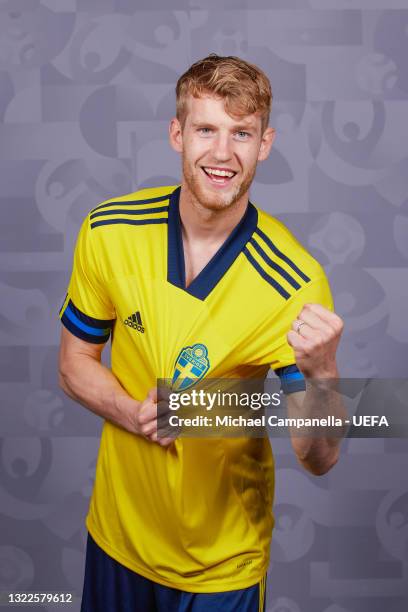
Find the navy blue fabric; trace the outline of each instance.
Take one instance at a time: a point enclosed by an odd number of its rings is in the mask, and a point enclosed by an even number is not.
[[[147,225],[164,224],[168,222],[167,217],[165,218],[152,218],[140,220],[136,219],[116,219],[100,221],[95,222],[90,225],[91,229],[102,226],[109,225],[125,224],[130,225]]]
[[[117,205],[124,206],[131,206],[138,205],[140,206],[148,204],[156,203],[168,200],[171,194],[170,193],[162,196],[141,200],[119,201],[114,201],[99,205],[91,211],[93,213],[98,210],[111,206]]]
[[[163,205],[165,206],[154,207],[146,209],[142,208],[133,209],[129,210],[121,208],[117,208],[106,211],[97,211],[91,214],[90,217],[91,220],[97,217],[117,214],[138,215],[144,215],[156,213],[167,212],[169,206]]]
[[[112,328],[113,324],[114,326],[115,319],[111,319],[107,320],[103,319],[98,319],[90,316],[83,312],[77,307],[75,305],[70,299],[68,305],[68,306],[77,318],[85,324],[94,328],[99,329]]]
[[[72,333],[78,337],[88,342],[97,344],[106,342],[109,338],[110,332],[116,320],[107,320],[97,319],[87,315],[77,308],[70,299],[61,318],[63,325]]]
[[[273,252],[290,266],[292,270],[296,272],[300,278],[306,282],[310,282],[310,278],[298,268],[298,267],[290,258],[280,251],[272,241],[260,228],[256,228],[256,232]]]
[[[247,248],[248,247],[244,247],[243,252],[249,261],[257,271],[260,275],[263,278],[281,295],[286,299],[290,299],[290,294],[286,291],[282,285],[281,285],[263,269],[255,259]]]
[[[300,284],[289,274],[280,266],[275,262],[274,262],[254,239],[255,238],[251,238],[250,243],[267,264],[269,266],[281,275],[289,284],[296,289],[300,289]]]
[[[179,211],[179,200],[181,187],[177,187],[171,195],[168,219],[168,282],[184,290],[198,299],[203,300],[208,296],[237,258],[245,244],[248,242],[256,228],[258,219],[258,214],[254,205],[249,202],[245,213],[240,221],[220,248],[203,269],[186,288],[184,254],[181,229],[181,221]]]
[[[158,584],[142,576],[123,566],[104,552],[88,533],[83,594],[82,599],[81,612],[259,612],[259,584],[243,589],[218,593],[190,593]]]
[[[302,391],[306,390],[306,385],[304,376],[295,363],[290,365],[276,369],[275,372],[279,377],[281,382],[281,388],[285,394],[289,394],[295,392]]]
[[[109,339],[109,333],[105,335],[92,335],[82,330],[71,321],[67,316],[65,311],[61,319],[62,324],[74,335],[83,340],[90,343],[97,344],[101,344],[106,343]]]
[[[179,195],[182,188],[179,187],[171,194],[168,217],[168,282],[180,288],[185,289],[185,267],[181,228],[181,222],[179,214]]]

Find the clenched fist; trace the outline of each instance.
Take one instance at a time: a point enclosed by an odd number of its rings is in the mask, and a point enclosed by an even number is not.
[[[304,305],[297,318],[292,322],[292,328],[287,335],[287,339],[295,354],[296,363],[300,371],[308,378],[328,378],[337,376],[336,351],[344,325],[342,319],[336,314],[319,304],[308,304]]]
[[[164,422],[164,426],[160,424],[158,417],[158,403],[159,401],[157,388],[153,388],[149,392],[145,400],[139,404],[138,410],[135,413],[134,421],[136,432],[152,442],[156,442],[160,445],[166,447],[174,441],[174,436],[165,436],[166,430],[168,431],[168,429],[165,425],[166,422],[165,415],[162,414],[161,422]],[[163,398],[159,399],[163,402]]]

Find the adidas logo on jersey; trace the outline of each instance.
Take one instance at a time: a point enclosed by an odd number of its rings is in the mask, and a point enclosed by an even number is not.
[[[145,329],[142,323],[142,321],[141,316],[139,310],[128,317],[124,322],[124,324],[144,334],[145,330]]]

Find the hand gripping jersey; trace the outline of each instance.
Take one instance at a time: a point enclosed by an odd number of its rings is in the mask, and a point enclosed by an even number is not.
[[[63,324],[80,339],[95,343],[106,342],[112,334],[111,369],[130,396],[142,401],[159,378],[191,380],[204,376],[222,378],[265,378],[270,367],[279,372],[287,389],[301,377],[294,364],[294,354],[285,337],[305,302],[315,302],[332,309],[331,293],[323,269],[280,222],[249,203],[243,218],[204,269],[186,289],[179,203],[180,186],[148,189],[106,201],[93,210],[84,221],[77,240],[72,276],[60,315]],[[178,438],[167,449],[105,421],[102,433],[93,492],[86,524],[93,538],[111,557],[140,574],[159,583],[190,592],[212,592],[246,588],[260,581],[268,569],[270,540],[273,526],[274,464],[269,438]]]

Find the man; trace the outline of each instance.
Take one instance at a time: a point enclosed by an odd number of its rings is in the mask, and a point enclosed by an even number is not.
[[[96,471],[96,479],[86,523],[89,531],[82,610],[200,611],[263,611],[273,517],[274,463],[268,438],[161,438],[157,432],[157,378],[174,379],[181,373],[191,384],[203,377],[264,378],[271,367],[280,375],[291,415],[308,414],[315,409],[316,398],[306,390],[304,379],[337,377],[336,349],[342,329],[342,320],[332,312],[332,300],[324,271],[281,223],[254,206],[248,199],[257,164],[268,157],[276,132],[268,125],[271,103],[270,82],[261,70],[238,58],[212,55],[194,64],[177,82],[177,117],[170,122],[170,144],[182,157],[181,186],[158,187],[107,200],[95,208],[84,221],[77,242],[72,276],[60,315],[63,326],[60,357],[60,384],[66,393],[105,419]],[[293,447],[302,466],[316,474],[325,474],[337,461],[339,452],[337,439],[292,437]],[[101,351],[112,333],[112,371],[100,364]]]

